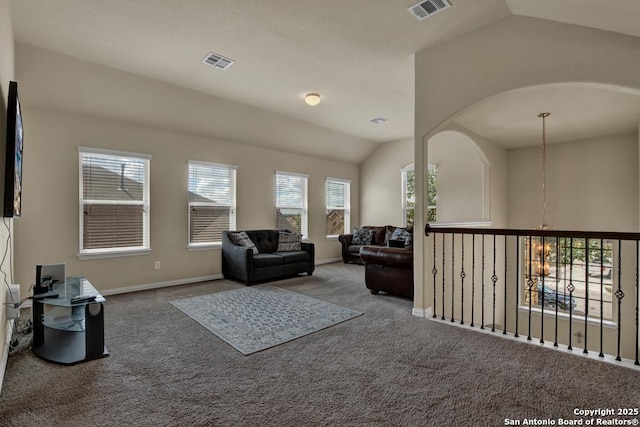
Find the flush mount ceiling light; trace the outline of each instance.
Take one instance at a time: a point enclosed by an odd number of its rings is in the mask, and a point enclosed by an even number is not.
[[[315,106],[319,104],[321,100],[320,94],[316,93],[307,93],[305,96],[305,101],[308,105],[313,106]]]
[[[375,124],[383,123],[387,121],[388,121],[388,119],[384,117],[375,117],[377,118],[370,119],[370,123],[371,122]]]

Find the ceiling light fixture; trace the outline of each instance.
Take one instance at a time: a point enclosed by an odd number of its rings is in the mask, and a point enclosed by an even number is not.
[[[313,106],[315,106],[319,104],[321,100],[320,94],[318,93],[307,93],[305,96],[305,101],[308,105]]]
[[[387,121],[389,120],[384,117],[378,117],[371,119],[370,122],[377,124],[382,123]]]

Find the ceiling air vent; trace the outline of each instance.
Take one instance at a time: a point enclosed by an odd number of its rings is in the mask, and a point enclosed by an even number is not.
[[[420,1],[407,9],[419,20],[423,20],[433,15],[434,14],[450,7],[452,5],[446,0],[428,0],[424,1]]]
[[[222,70],[225,70],[235,63],[235,61],[218,54],[214,53],[209,53],[202,62],[205,64],[209,65]]]

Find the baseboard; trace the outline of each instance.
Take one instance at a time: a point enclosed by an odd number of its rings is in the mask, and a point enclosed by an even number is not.
[[[425,308],[426,309],[416,308],[414,307],[412,310],[412,315],[418,317],[427,318],[432,317],[433,313],[433,311],[431,307]]]
[[[179,279],[166,281],[130,286],[107,289],[99,292],[104,296],[120,294],[140,291],[157,289],[165,287],[209,281],[223,279],[223,274],[213,275]]]
[[[334,258],[322,260],[319,260],[315,262],[315,265],[320,265],[333,263],[342,261],[342,257],[337,257],[339,258]]]
[[[4,343],[4,347],[2,353],[2,358],[0,361],[0,394],[2,393],[2,389],[4,377],[8,361],[9,352],[10,344],[12,338],[13,326],[16,319],[12,319],[7,321],[6,334],[6,339]]]

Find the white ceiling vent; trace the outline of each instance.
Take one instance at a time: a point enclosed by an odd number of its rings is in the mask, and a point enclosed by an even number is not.
[[[424,1],[420,1],[407,9],[419,20],[423,20],[431,16],[436,13],[448,8],[452,6],[451,5],[448,0],[428,0]]]
[[[214,67],[223,70],[225,70],[235,63],[235,61],[218,54],[214,53],[210,53],[203,59],[203,63]]]

